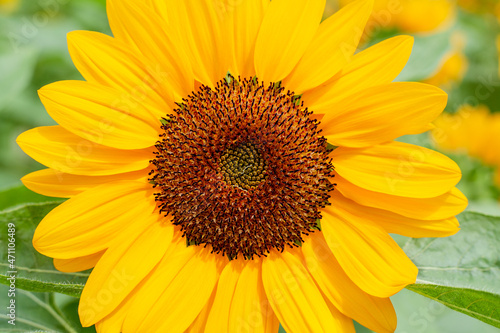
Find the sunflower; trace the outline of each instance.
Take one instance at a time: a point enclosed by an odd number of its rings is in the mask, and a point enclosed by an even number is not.
[[[371,13],[372,1],[360,0],[350,4],[321,23],[325,0],[167,1],[136,1],[110,0],[107,9],[114,38],[98,33],[78,31],[68,34],[70,55],[85,81],[60,81],[44,87],[38,92],[48,112],[60,125],[32,129],[20,135],[17,141],[26,153],[49,168],[24,176],[23,183],[32,190],[46,195],[70,198],[46,216],[37,227],[32,244],[40,253],[53,258],[57,269],[69,272],[94,268],[81,295],[79,314],[83,327],[96,324],[97,332],[277,332],[279,323],[289,332],[354,332],[352,319],[377,332],[394,332],[397,320],[389,297],[416,280],[417,269],[388,233],[417,237],[448,236],[460,230],[455,216],[466,207],[466,198],[454,187],[462,175],[456,164],[439,153],[413,145],[393,141],[397,136],[426,132],[447,103],[447,95],[438,88],[420,83],[392,82],[408,61],[414,40],[406,36],[391,38],[354,55],[362,31]]]

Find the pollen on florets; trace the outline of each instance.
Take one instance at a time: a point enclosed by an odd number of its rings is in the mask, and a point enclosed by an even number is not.
[[[296,246],[303,241],[303,236],[318,229],[317,221],[321,218],[320,209],[328,205],[329,193],[335,187],[327,180],[334,175],[325,137],[321,137],[317,121],[310,118],[311,114],[296,95],[277,84],[271,84],[266,87],[256,79],[237,79],[230,77],[219,82],[214,89],[203,85],[180,103],[175,115],[169,115],[164,119],[160,139],[157,143],[151,181],[156,190],[155,197],[162,213],[172,216],[173,224],[180,226],[183,235],[189,244],[211,246],[214,252],[233,258],[241,257],[248,258],[265,255],[272,249],[283,251],[286,246]]]

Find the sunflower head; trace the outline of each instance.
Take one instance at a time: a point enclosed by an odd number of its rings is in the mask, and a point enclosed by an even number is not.
[[[162,138],[156,145],[156,158],[151,162],[155,166],[150,180],[157,191],[155,196],[162,212],[173,217],[173,224],[180,226],[184,236],[189,244],[211,246],[214,252],[233,258],[240,256],[250,259],[255,255],[265,255],[272,249],[283,251],[287,245],[296,246],[303,241],[303,235],[318,229],[318,221],[321,217],[320,210],[328,204],[329,192],[334,188],[329,179],[334,175],[325,137],[320,136],[317,120],[310,119],[310,112],[293,92],[287,91],[278,84],[263,85],[257,78],[243,79],[230,76],[217,83],[215,89],[203,85],[180,103],[174,114],[164,119]]]

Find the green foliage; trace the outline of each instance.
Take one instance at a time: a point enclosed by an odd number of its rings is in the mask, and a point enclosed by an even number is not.
[[[475,105],[480,104],[487,105],[494,112],[500,111],[500,95],[497,93],[500,88],[500,79],[498,75],[498,52],[495,41],[500,31],[497,19],[492,15],[477,15],[463,11],[459,11],[457,18],[456,29],[460,31],[465,37],[465,54],[468,60],[468,69],[462,82],[457,83],[454,89],[449,92],[449,100],[447,110],[454,113],[461,105]]]
[[[18,289],[14,295],[2,297],[0,303],[2,309],[9,309],[0,313],[0,332],[36,332],[75,333],[79,332],[86,333],[96,332],[94,328],[81,328],[77,314],[77,306],[78,300],[74,298],[64,297],[50,293],[35,293]],[[11,303],[11,299],[15,301],[15,326],[8,323],[12,318],[8,316],[10,311],[9,306],[12,307]],[[0,285],[0,295],[7,295],[9,291],[9,286]]]
[[[40,292],[56,292],[76,297],[80,295],[81,291],[88,276],[87,272],[79,273],[63,273],[56,270],[53,265],[52,259],[44,256],[35,251],[32,245],[32,238],[36,227],[43,217],[51,210],[56,207],[59,203],[49,203],[28,204],[22,205],[14,209],[5,210],[0,213],[0,225],[3,230],[0,234],[0,244],[8,244],[9,234],[7,231],[9,223],[15,224],[15,253],[16,287],[29,291]],[[8,278],[11,275],[7,273],[12,270],[7,259],[7,245],[0,247],[0,256],[3,260],[0,263],[0,283],[5,284],[9,284]]]
[[[42,166],[25,155],[15,143],[15,138],[24,131],[37,126],[55,125],[55,123],[47,114],[37,95],[37,90],[47,84],[60,80],[82,79],[72,62],[67,49],[66,36],[68,32],[75,30],[91,30],[109,33],[104,0],[84,0],[80,1],[21,1],[21,7],[11,16],[0,14],[0,180],[1,187],[19,185],[19,179],[27,173],[43,168]]]
[[[0,211],[10,207],[27,203],[52,202],[62,202],[64,199],[53,198],[44,196],[31,191],[24,186],[16,186],[0,191]]]
[[[441,303],[452,309],[470,316],[496,327],[500,328],[500,295],[471,289],[450,287],[435,285],[417,284],[406,287],[410,290],[432,299]]]
[[[17,53],[13,52],[0,54],[0,71],[2,74],[2,79],[0,82],[0,110],[5,108],[10,102],[11,104],[13,98],[17,96],[26,89],[30,83],[35,68],[38,55],[36,49],[32,48],[27,48],[22,50],[24,52]]]
[[[417,284],[409,286],[408,289],[440,302],[453,309],[500,328],[500,260],[499,256],[500,245],[498,241],[500,237],[500,217],[494,217],[472,212],[467,212],[460,215],[461,231],[453,236],[445,238],[432,238],[412,239],[405,245],[405,251],[419,269]]]
[[[467,197],[471,202],[479,202],[486,201],[490,199],[500,199],[500,189],[497,188],[494,183],[495,174],[495,168],[490,166],[483,165],[480,161],[465,154],[447,154],[451,158],[459,165],[462,172],[462,178],[458,187]]]
[[[450,40],[453,29],[446,30],[448,31],[426,36],[416,36],[415,39],[413,50],[407,65],[400,74],[397,79],[397,81],[421,81],[431,76],[434,72],[438,70],[443,58],[451,49]],[[429,53],[433,53],[433,57],[429,57]]]

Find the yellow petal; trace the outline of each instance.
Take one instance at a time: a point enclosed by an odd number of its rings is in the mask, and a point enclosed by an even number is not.
[[[338,316],[333,316],[319,289],[301,261],[301,253],[295,250],[288,250],[282,253],[272,250],[268,257],[263,259],[262,270],[262,278],[265,291],[271,306],[283,327],[288,332],[344,332],[344,321],[342,317]]]
[[[156,206],[154,199],[152,188],[147,184],[139,182],[125,181],[101,185],[75,196],[54,209],[41,221],[36,230],[33,239],[33,244],[37,251],[47,256],[57,258],[66,259],[90,255],[108,248],[114,239],[127,228],[135,232],[144,228],[142,219],[152,213]]]
[[[150,164],[149,162],[154,156],[151,149],[131,150],[124,150],[107,147],[87,140],[73,134],[60,126],[48,126],[35,128],[22,133],[16,140],[18,144],[24,152],[37,161],[46,166],[64,173],[79,175],[99,176],[110,175],[135,171],[147,168]]]
[[[410,82],[398,82],[369,88],[355,96],[351,96],[327,112],[321,121],[322,134],[327,138],[328,142],[336,146],[359,147],[364,147],[391,141],[403,135],[421,133],[429,130],[429,125],[444,109],[447,103],[447,94],[440,89],[430,85]]]
[[[237,260],[237,259],[229,262],[224,268],[219,279],[215,298],[210,311],[205,329],[208,332],[225,332],[230,330],[230,327],[236,331],[236,327],[229,326],[229,316],[232,302],[234,298],[235,289],[245,264],[243,260]]]
[[[53,262],[56,269],[62,272],[78,272],[86,270],[94,267],[103,255],[105,250],[86,256],[76,258],[66,259],[62,259],[54,258]]]
[[[441,220],[422,220],[409,218],[389,211],[360,205],[353,201],[346,198],[338,191],[333,191],[331,202],[338,208],[349,212],[350,214],[357,215],[361,218],[368,219],[380,226],[387,232],[415,238],[424,237],[444,237],[452,235],[459,231],[459,223],[455,217],[451,217]],[[414,206],[418,209],[423,209],[418,204]]]
[[[449,191],[457,184],[461,177],[461,173],[457,164],[447,157],[430,149],[408,144],[396,142],[392,142],[362,149],[354,149],[341,147],[333,151],[331,155],[336,172],[351,183],[368,190],[388,194],[416,198],[427,198],[439,196]]]
[[[269,0],[243,0],[238,2],[230,1],[227,11],[233,12],[234,18],[234,41],[233,45],[234,49],[235,64],[234,75],[248,78],[255,76],[254,58],[255,46],[259,30],[265,13],[270,2]]]
[[[142,170],[121,174],[106,176],[83,176],[64,173],[50,168],[33,172],[20,179],[26,187],[35,192],[47,196],[66,198],[72,197],[96,186],[116,181],[125,180],[140,181],[146,183],[149,177],[149,169]]]
[[[39,90],[39,95],[41,100],[50,116],[59,124],[72,133],[92,142],[119,149],[141,149],[151,147],[158,141],[161,128],[160,120],[150,112],[147,105],[131,101],[118,90],[82,81],[60,81],[48,85]]]
[[[159,118],[170,112],[170,108],[166,101],[167,95],[164,90],[164,81],[169,78],[165,71],[161,71],[159,66],[147,65],[136,56],[133,49],[116,39],[101,33],[86,31],[75,31],[68,33],[68,48],[72,59],[77,69],[87,81],[122,90],[121,99],[127,99],[131,102],[148,104],[148,109]]]
[[[277,332],[279,328],[279,321],[270,306],[262,284],[261,271],[261,261],[258,259],[250,261],[238,260],[232,260],[224,269],[220,277],[218,284],[217,293],[207,321],[206,332],[228,332],[232,331],[237,332]]]
[[[144,224],[146,230],[138,235],[134,235],[130,238],[118,237],[117,241],[109,248],[94,268],[83,290],[79,305],[80,319],[84,327],[90,326],[101,320],[115,309],[125,298],[152,270],[165,254],[166,250],[170,244],[173,234],[173,225],[157,212],[153,212],[143,217],[140,222]]]
[[[233,62],[231,41],[233,30],[233,21],[231,13],[232,7],[239,5],[241,1],[236,3],[230,0],[207,0],[159,1],[153,1],[153,6],[168,23],[168,28],[176,38],[177,42],[183,45],[194,72],[195,78],[202,83],[213,87],[216,83],[225,77]]]
[[[322,291],[337,309],[345,315],[355,320],[366,327],[376,332],[394,332],[397,323],[396,314],[389,298],[380,298],[369,295],[362,290],[347,276],[338,262],[328,247],[321,232],[314,232],[306,239],[302,246],[302,250],[305,258],[308,270],[311,274]]]
[[[208,317],[214,301],[216,293],[216,292],[215,288],[205,306],[201,311],[193,322],[184,333],[200,333],[209,332],[206,330],[206,326],[208,319]]]
[[[116,307],[114,311],[108,315],[103,319],[96,323],[95,326],[97,333],[123,332],[122,328],[124,320],[128,314],[129,309],[132,302],[136,295],[132,291],[120,305]]]
[[[331,181],[337,183],[336,189],[346,197],[362,205],[386,210],[411,218],[430,221],[435,220],[444,220],[457,215],[466,208],[468,203],[466,198],[458,189],[453,188],[448,192],[440,196],[428,198],[411,198],[398,196],[370,191],[352,184],[341,177],[337,174]]]
[[[303,94],[303,100],[306,105],[316,113],[325,113],[332,111],[331,106],[335,104],[349,96],[356,96],[357,93],[371,87],[392,82],[399,74],[407,62],[411,54],[413,43],[413,37],[407,36],[399,36],[388,39],[360,52],[352,57],[352,61],[330,80],[323,85],[314,89],[308,91]]]
[[[279,322],[277,317],[274,313],[265,292],[262,280],[262,265],[259,259],[247,262],[240,275],[234,293],[231,305],[228,328],[234,328],[236,332],[275,333],[279,331]]]
[[[355,327],[352,319],[342,314],[324,294],[322,291],[321,293],[332,315],[336,320],[337,321],[337,325],[336,332],[349,333],[356,333]]]
[[[221,269],[221,259],[211,254],[210,250],[195,246],[186,247],[186,240],[178,236],[170,246],[163,259],[141,288],[136,291],[137,295],[129,311],[135,315],[126,317],[123,328],[123,332],[183,332],[190,326],[207,303],[216,285]]]
[[[319,26],[325,5],[325,0],[273,0],[266,12],[257,40],[255,50],[255,67],[257,75],[260,80],[267,82],[274,82],[281,81],[290,73],[304,53],[311,42]]]
[[[163,19],[150,7],[139,1],[108,0],[107,5],[108,19],[114,36],[119,40],[128,44],[134,52],[141,53],[148,59],[144,61],[147,70],[153,70],[155,78],[161,82],[160,89],[171,102],[171,106],[174,107],[173,102],[184,98],[193,90],[194,78],[186,53],[181,44],[173,35],[169,24]],[[182,25],[176,27],[176,31],[186,28]]]
[[[371,14],[373,4],[373,0],[358,0],[347,5],[323,22],[321,24],[315,36],[297,65],[288,77],[284,81],[286,87],[298,94],[321,85],[331,78],[347,64],[357,48],[360,39],[366,23]]]
[[[391,296],[398,292],[407,285],[415,282],[417,277],[418,269],[411,261],[392,238],[385,231],[370,220],[364,219],[341,209],[335,205],[323,209],[323,217],[321,221],[321,227],[327,244],[350,279],[364,291],[374,296],[383,298]]]

